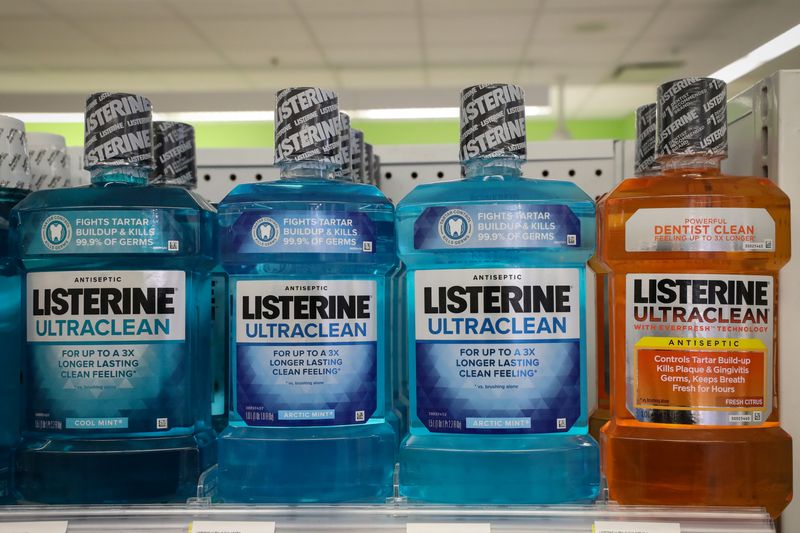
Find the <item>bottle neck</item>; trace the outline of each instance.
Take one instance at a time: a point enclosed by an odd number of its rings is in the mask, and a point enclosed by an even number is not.
[[[499,178],[503,179],[512,178],[520,178],[522,175],[522,167],[524,160],[520,158],[510,157],[504,157],[502,158],[487,158],[473,159],[469,160],[464,163],[465,172],[464,179],[476,179]]]
[[[721,174],[721,162],[724,157],[723,155],[693,154],[670,154],[672,155],[661,156],[658,160],[661,166],[661,174],[671,176],[715,176]]]
[[[109,184],[139,186],[146,185],[148,181],[151,169],[128,165],[116,165],[114,166],[101,166],[95,167],[90,170],[92,184],[104,186]]]
[[[336,166],[334,163],[326,161],[297,161],[293,162],[288,162],[280,164],[280,178],[283,180],[334,180],[334,173]]]

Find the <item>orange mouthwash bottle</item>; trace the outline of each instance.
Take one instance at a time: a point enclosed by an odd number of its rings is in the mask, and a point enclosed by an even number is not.
[[[600,260],[609,276],[609,300],[611,304],[612,401],[610,422],[601,430],[603,466],[612,499],[624,504],[727,506],[763,506],[775,517],[787,506],[792,494],[791,437],[780,427],[777,397],[778,272],[790,259],[790,211],[788,198],[770,179],[722,175],[719,162],[727,156],[725,83],[715,79],[691,78],[669,82],[658,88],[658,159],[663,169],[659,175],[624,180],[604,200]]]
[[[610,384],[611,375],[610,354],[610,313],[608,297],[608,275],[604,272],[597,255],[590,259],[589,264],[595,273],[596,315],[596,329],[597,407],[590,416],[589,429],[591,435],[599,441],[600,430],[610,418],[611,389]],[[634,158],[634,171],[636,177],[656,175],[661,170],[656,158],[656,103],[640,106],[635,112],[636,130],[636,138]],[[597,198],[597,209],[598,215],[603,208],[607,193]],[[598,239],[602,238],[601,216],[598,216]]]

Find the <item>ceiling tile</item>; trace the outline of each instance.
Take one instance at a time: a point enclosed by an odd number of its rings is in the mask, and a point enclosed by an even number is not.
[[[338,68],[357,67],[376,67],[393,65],[402,66],[420,65],[422,57],[422,52],[420,47],[414,44],[402,45],[388,45],[382,44],[368,47],[351,45],[347,46],[325,47],[325,53],[331,64]]]
[[[304,26],[298,19],[291,17],[255,17],[245,18],[233,17],[231,18],[205,18],[193,20],[194,26],[210,41],[220,48],[245,48],[250,47],[261,50],[269,46],[279,46],[283,48],[294,46],[308,46],[310,42],[310,37]]]
[[[507,45],[524,42],[531,26],[532,16],[527,15],[516,17],[498,15],[485,15],[475,14],[471,16],[426,16],[423,23],[426,43],[433,44],[462,43],[485,45]]]
[[[45,50],[52,50],[57,49],[74,51],[95,48],[98,44],[84,33],[74,28],[69,24],[59,20],[52,19],[40,20],[35,18],[11,19],[2,17],[0,21],[0,48],[7,51],[17,51],[30,49]]]
[[[422,9],[424,14],[440,14],[450,16],[458,16],[466,14],[486,13],[495,14],[501,13],[506,14],[532,13],[539,9],[542,0],[494,0],[490,1],[484,0],[421,0]]]
[[[626,10],[622,13],[614,11],[585,9],[580,11],[545,11],[537,21],[533,34],[533,42],[551,42],[555,40],[565,43],[593,43],[603,41],[624,41],[632,38],[641,33],[652,16],[651,10],[641,9],[634,9]],[[587,53],[591,53],[591,49],[587,49]]]
[[[370,15],[384,15],[391,14],[410,15],[415,11],[415,3],[408,0],[337,0],[333,1],[327,0],[293,0],[299,9],[308,17],[317,17],[323,15],[354,18]]]
[[[122,21],[129,23],[131,18],[157,18],[165,15],[167,10],[161,0],[39,0],[53,12],[76,19],[92,19],[103,18],[115,21],[117,26],[123,26]],[[20,3],[28,3],[32,0],[21,0]]]
[[[285,47],[279,48],[271,46],[257,46],[255,47],[225,47],[224,52],[225,57],[234,65],[244,67],[292,68],[301,67],[325,67],[325,61],[320,52],[314,47],[309,46],[303,47]]]
[[[293,86],[318,86],[330,88],[335,88],[337,84],[336,79],[330,70],[320,69],[262,69],[260,70],[248,70],[246,74],[248,80],[252,85],[254,89],[263,90],[272,93],[281,88]],[[274,94],[268,94],[269,109],[274,107]]]
[[[546,41],[542,40],[534,42],[530,45],[525,58],[537,65],[552,66],[578,70],[586,66],[615,65],[628,47],[627,40],[607,41],[601,41],[588,45],[583,42],[565,42],[561,40]]]
[[[481,68],[461,67],[443,67],[430,69],[429,74],[429,81],[431,86],[436,87],[449,87],[460,88],[481,83],[502,83],[513,82],[514,67],[512,65],[500,66],[483,65]]]
[[[441,63],[456,66],[460,65],[465,66],[473,65],[477,69],[487,62],[514,65],[521,59],[522,43],[513,44],[494,44],[483,46],[468,44],[458,46],[449,44],[429,44],[427,48],[427,58],[430,64]]]
[[[555,84],[561,76],[566,76],[567,85],[580,84],[591,84],[598,83],[608,78],[614,70],[609,67],[597,66],[586,66],[579,69],[573,69],[555,65],[541,65],[536,63],[522,66],[516,73],[516,82],[524,84]]]
[[[84,24],[84,33],[93,37],[109,47],[125,51],[134,49],[149,50],[206,48],[207,43],[188,26],[178,19],[166,17],[164,19],[148,21],[145,27],[136,24],[96,23],[92,21]]]
[[[323,46],[328,47],[348,45],[414,44],[419,44],[419,30],[416,18],[408,16],[364,16],[360,17],[308,17],[308,22],[314,34]]]
[[[282,16],[291,15],[295,12],[290,0],[183,0],[163,0],[171,7],[187,17],[206,17],[210,16],[231,17],[248,17],[268,15],[273,16]]]

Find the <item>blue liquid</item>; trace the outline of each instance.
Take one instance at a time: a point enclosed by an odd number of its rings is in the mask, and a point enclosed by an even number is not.
[[[211,352],[212,374],[212,402],[211,406],[212,422],[215,431],[220,432],[227,426],[227,418],[229,405],[226,390],[226,385],[228,381],[228,336],[227,275],[218,267],[211,272]]]
[[[0,406],[0,502],[11,496],[13,452],[20,438],[20,414],[22,401],[20,379],[22,357],[21,280],[17,261],[10,256],[9,243],[9,220],[11,209],[29,192],[18,189],[0,189],[0,339],[3,339],[3,371],[0,375],[0,398],[4,398]]]
[[[163,416],[164,403],[158,400],[143,404],[136,396],[130,400],[130,409],[122,409],[121,413],[135,413],[141,421],[151,419],[152,431],[133,425],[127,429],[72,429],[68,421],[60,428],[43,429],[37,424],[33,405],[39,412],[44,401],[41,391],[32,385],[38,380],[32,367],[35,347],[28,343],[26,350],[26,405],[22,444],[17,455],[17,488],[23,500],[51,503],[111,503],[180,502],[195,495],[199,475],[215,462],[215,440],[210,425],[210,374],[208,359],[210,307],[208,271],[213,267],[213,209],[197,195],[178,187],[153,187],[134,185],[142,179],[125,171],[111,170],[104,174],[105,184],[33,193],[17,206],[12,216],[16,250],[23,250],[30,243],[40,243],[42,224],[32,223],[54,214],[66,216],[79,209],[85,217],[102,217],[113,211],[149,217],[151,221],[170,220],[171,231],[179,237],[179,251],[153,251],[131,253],[109,246],[91,253],[24,253],[21,257],[27,274],[58,271],[90,271],[101,272],[153,270],[183,272],[185,279],[185,340],[169,344],[176,355],[176,369],[168,376],[159,375],[156,368],[145,368],[158,380],[159,397],[168,396],[171,390],[180,390],[170,400],[167,427],[156,431],[156,417]],[[144,350],[159,350],[165,345],[133,343],[133,351],[140,359]],[[91,348],[76,339],[72,342],[58,341],[56,345],[84,350]],[[83,399],[72,400],[68,394],[60,405],[77,406]],[[127,402],[126,392],[114,391],[114,401]],[[105,340],[95,344],[111,347],[114,343]],[[137,381],[130,394],[137,394]],[[171,389],[174,383],[181,383],[180,388]],[[142,362],[137,372],[149,364]],[[82,416],[76,406],[74,416]]]
[[[594,501],[599,488],[599,452],[597,443],[588,435],[586,405],[585,298],[585,263],[593,254],[595,234],[594,205],[590,198],[576,186],[569,182],[524,179],[514,172],[514,165],[487,165],[473,177],[465,180],[420,185],[399,203],[397,210],[399,255],[409,270],[407,280],[410,429],[400,448],[400,493],[413,501],[465,504],[541,504]],[[453,269],[512,268],[579,268],[581,332],[580,353],[580,415],[569,430],[557,433],[484,434],[432,432],[423,423],[417,413],[417,389],[414,295],[414,272],[433,269]],[[460,207],[493,204],[567,205],[580,219],[580,246],[531,249],[485,248],[433,250],[415,249],[415,220],[430,206]]]
[[[249,425],[238,411],[237,355],[235,335],[231,334],[230,367],[232,396],[229,425],[219,437],[219,495],[227,502],[382,502],[392,495],[392,479],[397,436],[387,417],[386,354],[388,349],[386,312],[389,277],[396,265],[393,217],[393,206],[375,187],[311,177],[300,177],[271,183],[238,185],[219,205],[220,238],[228,242],[250,239],[249,228],[235,225],[239,218],[257,210],[259,217],[283,210],[324,213],[332,209],[364,213],[375,225],[375,253],[283,253],[279,254],[245,253],[222,254],[222,265],[229,275],[229,286],[232,297],[237,282],[252,280],[299,280],[364,279],[377,281],[378,336],[377,341],[376,411],[363,424],[291,427]],[[229,330],[236,331],[233,316]]]

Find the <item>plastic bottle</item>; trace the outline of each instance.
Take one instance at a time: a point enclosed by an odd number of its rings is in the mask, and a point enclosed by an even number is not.
[[[208,387],[202,380],[208,357],[208,344],[201,341],[209,318],[207,273],[214,261],[207,255],[213,209],[183,188],[145,186],[152,167],[150,102],[144,97],[122,93],[96,93],[88,96],[86,109],[85,166],[92,174],[92,186],[38,191],[27,196],[12,212],[15,252],[24,264],[27,331],[23,442],[17,457],[17,487],[24,500],[51,503],[121,503],[182,501],[195,494],[199,474],[213,463],[213,433],[210,429]]]
[[[179,187],[188,191],[202,203],[207,202],[195,192],[197,185],[197,171],[195,133],[193,126],[186,123],[170,121],[154,121],[153,126],[153,145],[154,167],[150,179],[150,185]],[[217,431],[221,431],[227,424],[227,369],[228,323],[226,299],[227,295],[227,276],[218,263],[210,273],[210,328],[203,328],[202,333],[210,346],[210,366],[207,370],[209,375],[203,378],[203,382],[211,384],[211,413],[212,427]],[[216,228],[216,220],[211,227],[214,234],[208,241],[212,248],[207,252],[210,256],[218,254],[215,240]]]
[[[611,373],[609,343],[610,313],[608,303],[608,278],[595,254],[589,263],[595,274],[596,304],[596,355],[597,377],[597,407],[590,417],[590,435],[599,440],[600,429],[610,418],[611,387],[610,382]],[[660,168],[655,158],[656,152],[656,104],[648,104],[638,107],[635,114],[636,126],[636,141],[634,157],[634,172],[636,177],[656,175]],[[604,193],[597,201],[598,222],[602,219],[603,206],[606,195]],[[598,250],[603,234],[602,225],[598,223]]]
[[[12,454],[20,438],[20,414],[22,402],[20,382],[23,322],[21,318],[21,279],[18,263],[11,252],[9,242],[9,221],[12,208],[30,192],[31,178],[24,123],[14,118],[0,115],[0,336],[3,340],[2,362],[4,371],[0,375],[0,396],[4,399],[0,406],[0,501],[5,501],[12,497],[11,488],[13,464]]]
[[[780,427],[777,401],[777,319],[778,271],[790,258],[790,201],[770,179],[723,175],[719,164],[727,155],[726,85],[720,80],[689,77],[664,84],[658,88],[658,159],[662,168],[661,174],[622,181],[605,199],[600,259],[609,273],[613,336],[612,419],[602,430],[603,464],[611,498],[625,504],[765,507],[775,517],[792,497],[791,437]]]
[[[410,371],[410,431],[400,449],[400,493],[413,501],[457,503],[557,503],[595,500],[599,484],[598,444],[587,434],[585,311],[585,263],[593,254],[595,237],[594,202],[572,182],[526,179],[521,175],[526,149],[523,89],[512,85],[494,84],[469,87],[461,93],[461,159],[466,171],[466,179],[419,185],[397,205],[399,256],[407,267],[408,348]]]
[[[55,189],[72,186],[72,181],[70,173],[70,162],[66,150],[66,143],[64,137],[60,135],[42,132],[29,132],[27,136],[29,157],[31,166],[32,190],[39,190],[44,188]]]
[[[282,174],[277,182],[238,185],[219,205],[221,263],[228,273],[232,312],[230,352],[233,396],[228,426],[220,437],[219,487],[222,500],[243,502],[381,502],[391,495],[396,435],[386,419],[385,375],[388,327],[385,311],[390,274],[396,266],[392,204],[374,187],[331,179],[340,161],[338,98],[333,92],[309,86],[281,90],[277,95],[275,161]]]

